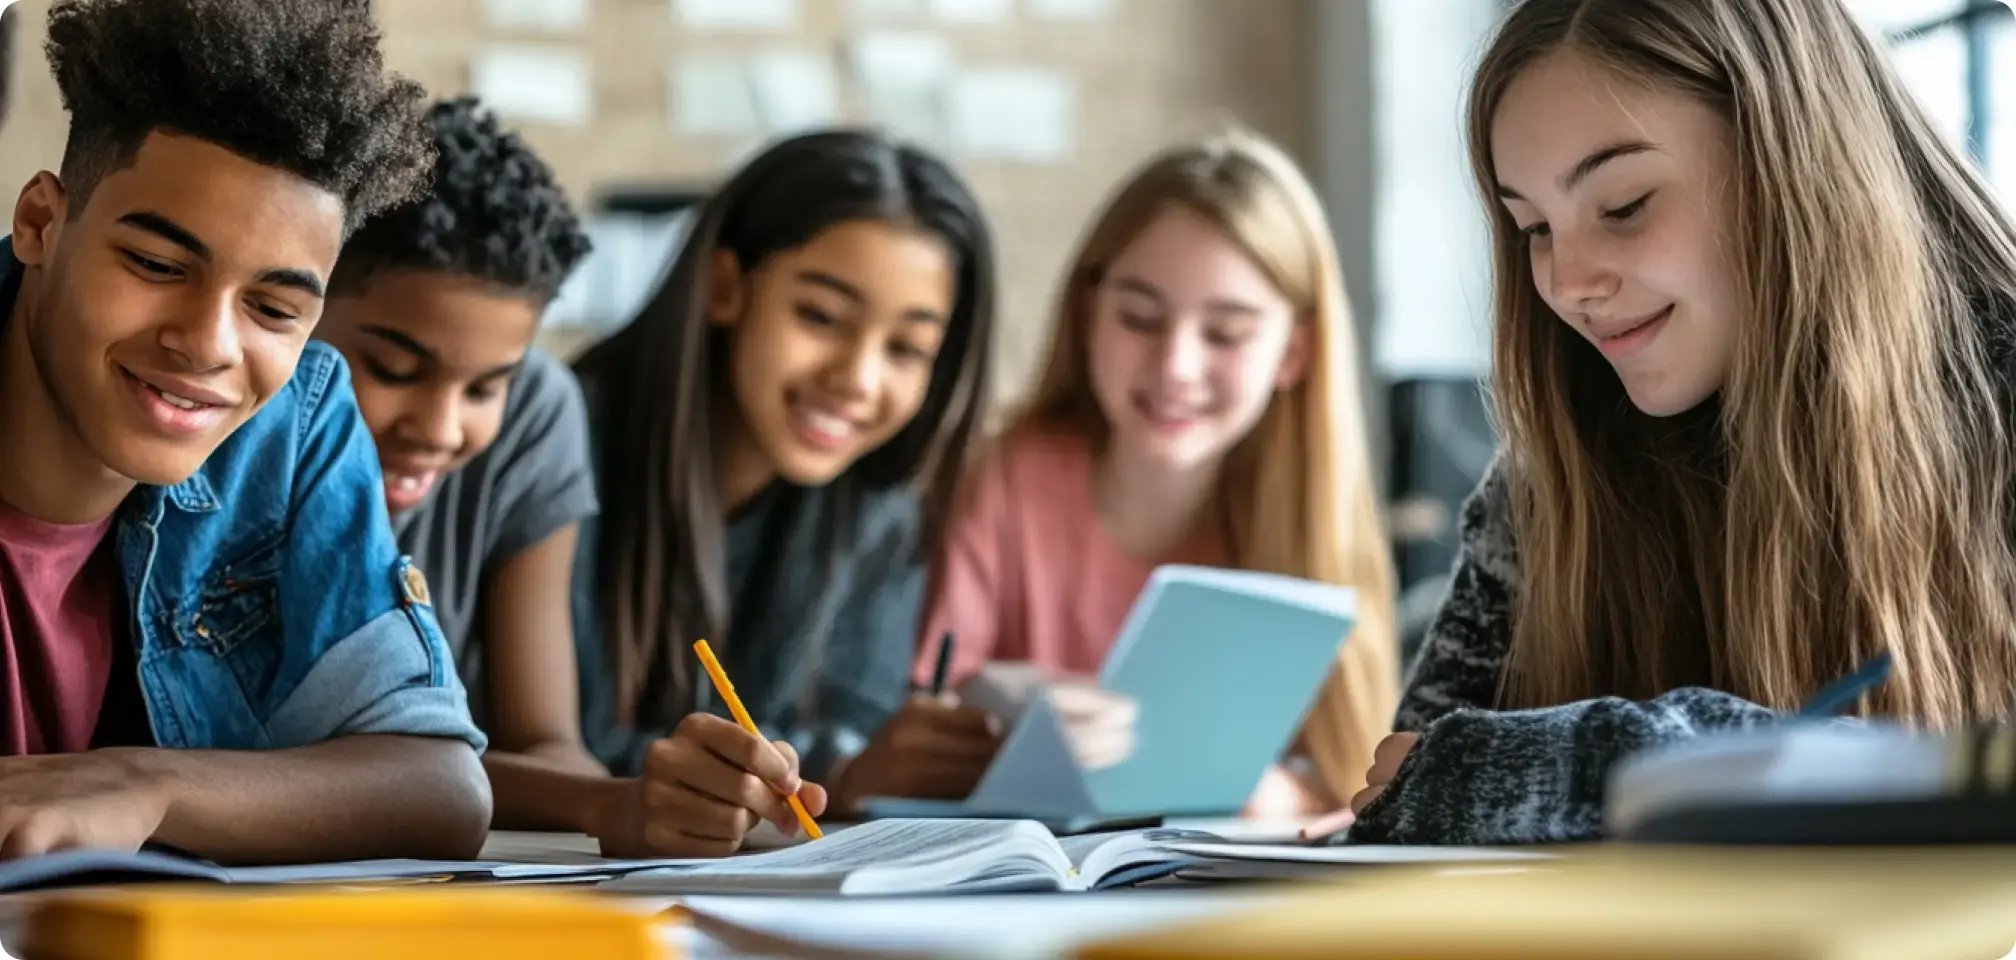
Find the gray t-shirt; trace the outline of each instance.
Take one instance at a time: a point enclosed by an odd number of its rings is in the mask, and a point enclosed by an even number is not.
[[[591,517],[598,511],[581,389],[570,370],[537,349],[529,351],[510,389],[498,437],[491,447],[445,478],[421,505],[393,520],[401,549],[415,558],[430,582],[435,608],[479,724],[485,721],[486,686],[482,676],[482,642],[470,642],[480,623],[481,583],[497,565],[566,527]]]

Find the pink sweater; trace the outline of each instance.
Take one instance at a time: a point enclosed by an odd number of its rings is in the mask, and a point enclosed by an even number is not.
[[[956,685],[992,660],[1031,662],[1054,674],[1095,675],[1153,569],[1165,563],[1224,565],[1226,550],[1217,536],[1198,536],[1160,558],[1128,555],[1106,532],[1095,511],[1091,492],[1093,454],[1085,438],[1065,433],[1026,431],[1005,439],[970,477],[961,511],[948,529],[940,571],[933,580],[913,673],[918,686],[930,683],[941,635],[951,629],[957,639],[949,684]]]

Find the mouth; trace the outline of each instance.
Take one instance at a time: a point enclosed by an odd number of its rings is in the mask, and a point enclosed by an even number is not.
[[[1199,425],[1205,421],[1208,411],[1197,404],[1172,402],[1155,398],[1147,394],[1137,394],[1132,398],[1133,408],[1143,423],[1154,431],[1166,433],[1179,433]]]
[[[865,427],[863,419],[815,403],[794,393],[787,400],[787,413],[792,433],[805,445],[824,454],[845,450],[855,442]]]
[[[426,466],[394,462],[382,463],[383,480],[388,510],[395,514],[415,507],[425,500],[437,483],[444,470],[437,466]]]
[[[144,376],[122,366],[118,369],[136,400],[143,416],[159,433],[178,439],[187,439],[205,434],[219,427],[237,405],[236,401],[216,391],[172,377],[149,373]]]
[[[1672,304],[1648,316],[1591,329],[1591,335],[1600,352],[1613,362],[1627,358],[1641,351],[1655,338],[1675,310]]]

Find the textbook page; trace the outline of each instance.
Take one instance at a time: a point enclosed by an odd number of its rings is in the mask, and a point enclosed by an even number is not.
[[[696,929],[740,955],[820,956],[885,960],[961,957],[983,960],[1030,960],[1070,955],[1080,945],[1113,937],[1144,933],[1273,904],[1282,896],[1276,890],[1220,890],[1205,892],[1173,890],[1147,895],[1095,895],[1079,897],[1032,897],[1024,895],[909,898],[873,901],[816,898],[688,897],[681,905],[694,916]]]
[[[871,895],[959,890],[1062,890],[1075,886],[1069,861],[1051,833],[1033,821],[947,819],[874,821],[801,846],[759,854],[643,871],[603,884],[600,889],[614,893],[798,892]]]

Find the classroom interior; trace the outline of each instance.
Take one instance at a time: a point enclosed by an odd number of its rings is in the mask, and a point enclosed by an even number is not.
[[[1410,663],[1449,588],[1461,510],[1500,444],[1485,396],[1491,369],[1491,261],[1464,143],[1463,99],[1470,69],[1508,6],[1507,0],[372,0],[388,65],[440,96],[474,92],[547,160],[580,210],[595,249],[547,311],[538,344],[568,360],[630,321],[659,283],[709,189],[772,140],[818,126],[877,125],[942,153],[971,184],[994,228],[1000,265],[989,415],[1011,411],[1036,378],[1047,345],[1059,278],[1090,212],[1117,180],[1156,148],[1235,126],[1278,142],[1306,172],[1327,210],[1361,347],[1363,397],[1382,518],[1392,542],[1401,663]],[[441,883],[424,867],[351,903],[338,894],[204,896],[140,893],[109,911],[65,901],[44,914],[44,930],[75,931],[143,916],[169,933],[145,957],[222,956],[173,931],[230,926],[234,902],[306,937],[295,956],[433,956],[428,944],[477,944],[495,956],[1481,956],[1600,956],[1622,943],[1651,956],[1813,957],[1956,956],[2016,956],[2016,910],[1986,906],[2016,892],[2016,861],[1992,848],[1817,851],[1530,851],[1267,860],[1229,855],[1174,889],[1043,895],[905,893],[905,899],[703,896],[645,875],[583,893],[601,857],[581,836],[500,831],[483,853],[485,883]],[[1848,0],[1932,118],[2004,197],[2016,198],[2016,16],[2003,0]],[[0,120],[0,183],[10,191],[61,156],[67,119],[41,51],[49,0],[10,0],[0,23],[9,73]],[[1008,832],[978,840],[982,848],[1023,850],[1033,873],[1061,866],[1060,891],[1089,871],[1070,843]],[[1292,838],[1294,827],[1207,819],[1164,824],[1200,848]],[[0,945],[11,949],[37,898],[0,894]],[[1404,931],[1448,924],[1430,947]],[[1915,918],[1919,925],[1877,923],[1877,914]],[[1987,738],[1982,756],[2016,745]]]

